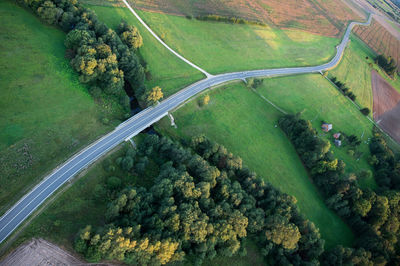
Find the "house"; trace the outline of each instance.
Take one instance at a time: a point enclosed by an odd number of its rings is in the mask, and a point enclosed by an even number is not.
[[[341,133],[336,133],[332,136],[336,139],[339,139],[341,135]]]
[[[322,130],[325,132],[330,132],[328,131],[332,130],[333,127],[332,124],[329,124],[326,123],[322,124]]]
[[[342,141],[337,139],[335,140],[335,144],[338,148],[339,147],[342,145]]]

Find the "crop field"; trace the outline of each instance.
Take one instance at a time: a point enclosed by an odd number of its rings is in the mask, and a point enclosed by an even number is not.
[[[393,16],[393,19],[399,20],[400,10],[395,4],[387,0],[367,0],[367,2],[371,4],[371,5],[379,10],[383,11],[383,12],[387,13],[388,16],[391,17]]]
[[[386,56],[390,56],[395,59],[397,63],[400,62],[400,41],[398,40],[391,34],[381,25],[374,19],[371,26],[355,26],[354,32],[370,47],[378,54],[383,54]],[[400,64],[398,64],[398,72],[400,69]]]
[[[303,214],[320,228],[322,238],[326,240],[326,247],[330,248],[337,244],[341,244],[347,246],[352,244],[353,234],[344,222],[335,214],[327,208],[317,189],[311,182],[306,171],[296,153],[293,147],[284,134],[276,125],[279,118],[282,114],[267,103],[258,95],[240,83],[233,83],[208,92],[211,99],[208,105],[199,108],[198,100],[191,101],[173,113],[178,129],[172,128],[169,119],[162,119],[157,126],[161,131],[175,138],[188,139],[195,135],[202,134],[222,144],[233,153],[242,157],[244,164],[257,173],[259,177],[266,180],[282,191],[297,198],[299,208]]]
[[[397,91],[384,79],[374,70],[372,73],[372,83],[374,98],[374,104],[373,108],[374,114],[374,119],[380,126],[380,127],[399,143],[400,143],[400,93]]]
[[[295,28],[318,34],[334,37],[339,37],[349,20],[354,20],[361,19],[346,4],[341,1],[303,0],[289,0],[285,1],[275,0],[257,0],[253,1],[239,0],[227,1],[229,0],[208,0],[204,1],[186,0],[138,0],[130,2],[136,7],[142,10],[176,15],[189,16],[209,15],[209,14],[222,16],[243,18],[252,21],[258,21],[263,22],[275,27],[284,28]],[[105,0],[96,0],[100,2]]]
[[[374,104],[373,108],[374,112],[374,118],[377,122],[383,114],[392,109],[400,102],[400,93],[398,92],[377,73],[376,71],[372,71],[372,85],[374,97]]]
[[[64,58],[65,50],[64,44],[65,34],[59,30],[45,25],[32,14],[11,1],[0,1],[0,104],[1,108],[0,125],[0,213],[4,212],[7,207],[18,199],[47,172],[55,168],[58,164],[89,143],[112,128],[112,124],[107,126],[100,122],[105,117],[111,120],[119,118],[121,114],[114,102],[99,102],[97,105],[88,93],[86,88],[79,82],[77,74],[70,68],[68,60]]]
[[[146,62],[149,73],[147,76],[146,86],[151,87],[160,86],[163,90],[165,98],[166,97],[178,91],[187,85],[203,78],[203,74],[198,71],[179,59],[164,47],[145,29],[127,8],[113,7],[109,7],[90,5],[89,8],[95,11],[99,19],[105,23],[111,28],[116,29],[121,21],[124,20],[130,24],[138,28],[143,38],[143,46],[139,50],[140,55]]]
[[[298,30],[281,30],[270,27],[203,21],[188,19],[184,17],[150,12],[139,11],[140,15],[159,36],[169,45],[185,57],[209,72],[218,73],[265,68],[316,65],[326,62],[335,54],[335,46],[339,43],[339,39],[321,36]]]

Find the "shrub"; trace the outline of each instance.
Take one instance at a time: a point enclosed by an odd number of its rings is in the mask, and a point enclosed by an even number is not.
[[[201,98],[201,100],[199,104],[200,104],[200,106],[208,105],[210,100],[210,96],[209,95],[205,95],[205,96]]]
[[[363,115],[368,116],[370,113],[370,109],[368,108],[362,108],[360,111]]]

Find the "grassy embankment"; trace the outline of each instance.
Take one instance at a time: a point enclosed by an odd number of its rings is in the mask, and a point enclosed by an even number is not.
[[[0,1],[0,102],[2,115],[0,117],[0,213],[5,211],[14,202],[18,199],[47,172],[55,168],[58,164],[89,143],[113,128],[100,123],[101,119],[105,117],[113,119],[123,116],[119,107],[112,102],[105,102],[96,104],[69,65],[68,60],[64,58],[65,50],[64,44],[65,34],[56,28],[45,25],[31,13],[10,1]]]
[[[282,30],[270,27],[232,24],[217,22],[200,21],[183,17],[142,11],[137,12],[161,38],[174,49],[193,62],[209,72],[214,74],[234,71],[295,66],[317,65],[327,61],[335,54],[335,45],[339,43],[339,39],[315,35],[299,30]]]
[[[296,197],[302,213],[319,227],[328,248],[332,247],[337,244],[348,246],[352,244],[353,234],[343,221],[325,206],[324,202],[316,188],[311,182],[306,171],[292,146],[280,129],[276,125],[278,119],[282,114],[264,101],[261,97],[248,89],[242,84],[237,83],[232,85],[227,85],[209,92],[211,100],[207,106],[199,108],[197,100],[191,101],[174,113],[178,129],[171,128],[168,118],[163,120],[157,125],[161,131],[176,138],[187,139],[195,135],[204,133],[210,138],[226,146],[229,150],[243,158],[244,164],[256,172],[263,178],[271,183],[280,190]]]
[[[89,8],[95,11],[99,19],[105,23],[111,28],[116,29],[121,21],[124,20],[138,28],[143,38],[143,46],[139,50],[140,55],[146,62],[151,77],[145,82],[147,87],[161,86],[166,97],[178,91],[184,87],[204,78],[204,75],[181,60],[174,55],[163,46],[147,31],[127,8],[98,6],[88,5]]]

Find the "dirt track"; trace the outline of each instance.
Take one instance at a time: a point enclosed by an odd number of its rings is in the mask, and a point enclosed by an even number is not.
[[[32,241],[19,247],[2,261],[0,263],[1,266],[27,265],[31,266],[42,265],[90,265],[82,262],[57,246],[50,243],[42,239],[32,239]]]
[[[390,135],[395,140],[400,143],[400,94],[389,84],[375,71],[373,70],[371,75],[372,79],[373,97],[373,104],[374,120],[380,125],[382,129]]]

